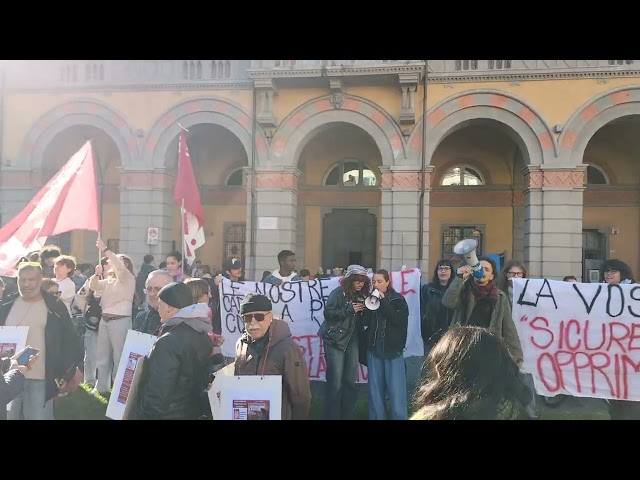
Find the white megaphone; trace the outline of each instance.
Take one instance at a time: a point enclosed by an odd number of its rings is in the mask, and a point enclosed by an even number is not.
[[[377,310],[380,306],[380,297],[379,299],[380,294],[378,290],[376,288],[367,298],[365,301],[365,306],[370,310]]]
[[[484,271],[478,259],[475,251],[477,247],[477,241],[473,239],[464,239],[456,244],[454,248],[454,253],[463,256],[467,265],[472,268],[474,277],[480,280],[484,275]]]

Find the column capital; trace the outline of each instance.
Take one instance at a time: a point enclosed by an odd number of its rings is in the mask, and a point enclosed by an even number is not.
[[[585,186],[585,174],[587,165],[582,164],[569,166],[565,165],[528,165],[523,168],[522,172],[525,177],[525,193],[530,190],[537,189],[584,190]]]
[[[301,173],[299,169],[295,168],[282,168],[275,170],[261,170],[255,172],[255,187],[260,189],[273,190],[293,190],[297,191],[299,178]],[[247,180],[247,188],[251,188],[251,175],[248,175]]]
[[[422,171],[412,166],[383,166],[379,168],[382,176],[381,189],[394,189],[413,190],[420,189]],[[429,189],[430,185],[431,174],[433,170],[434,166],[427,166],[425,169],[425,187]]]

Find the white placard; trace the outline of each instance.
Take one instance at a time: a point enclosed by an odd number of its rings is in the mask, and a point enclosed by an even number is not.
[[[258,229],[263,230],[277,230],[278,228],[278,217],[258,217]]]
[[[2,326],[0,329],[0,358],[11,357],[25,348],[29,329],[29,326]],[[9,411],[11,405],[11,401],[7,406],[7,411]]]
[[[220,376],[217,371],[216,377],[208,393],[209,399],[214,420],[281,420],[282,406],[282,375],[268,375],[264,376],[256,375],[230,376],[225,374]]]
[[[125,412],[125,409],[138,364],[138,360],[148,354],[158,337],[144,333],[139,332],[129,329],[125,342],[117,373],[107,409],[106,416],[115,420],[122,420]]]
[[[244,323],[239,313],[240,304],[246,293],[260,293],[269,297],[272,301],[274,317],[282,319],[288,323],[293,337],[300,347],[308,369],[310,380],[325,380],[326,363],[324,357],[324,348],[317,332],[324,319],[324,307],[331,292],[338,287],[341,278],[334,277],[327,279],[319,279],[306,282],[288,282],[278,286],[256,282],[236,282],[223,278],[219,288],[220,294],[222,334],[226,339],[222,347],[222,353],[227,357],[235,357],[235,346],[244,329]],[[420,284],[421,272],[416,268],[391,273],[391,286],[405,297],[409,310],[408,333],[403,357],[422,356],[424,352],[420,320]],[[358,375],[358,383],[367,382],[367,368],[359,364]]]
[[[566,395],[621,400],[640,401],[640,285],[634,284],[607,285],[600,283],[578,283],[539,279],[513,279],[513,318],[522,346],[524,361],[523,370],[533,375],[536,392],[545,396]]]
[[[9,357],[22,350],[26,347],[27,336],[29,330],[29,326],[2,326],[0,329],[0,358]]]

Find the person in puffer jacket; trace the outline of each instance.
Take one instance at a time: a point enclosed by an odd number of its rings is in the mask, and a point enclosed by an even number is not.
[[[439,340],[449,328],[453,316],[454,310],[444,305],[442,301],[444,294],[454,278],[454,267],[452,261],[445,259],[441,259],[435,266],[432,279],[430,283],[422,285],[420,293],[421,321],[421,333],[424,344],[424,357],[428,356],[430,350]]]
[[[190,288],[182,282],[173,282],[162,288],[158,295],[159,299],[158,311],[163,325],[158,339],[154,344],[144,363],[137,401],[131,418],[137,420],[194,420],[202,418],[206,413],[203,408],[208,382],[210,362],[213,343],[209,335],[212,330],[207,304],[195,304]]]

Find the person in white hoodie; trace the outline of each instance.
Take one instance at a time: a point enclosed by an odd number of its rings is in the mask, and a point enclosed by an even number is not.
[[[209,367],[213,344],[209,334],[212,330],[208,305],[204,303],[195,304],[191,289],[182,282],[174,282],[163,287],[159,294],[158,310],[163,325],[160,335],[145,360],[137,402],[134,408],[132,418],[138,420],[198,420],[209,413],[204,410],[208,402],[206,398],[209,379]]]

